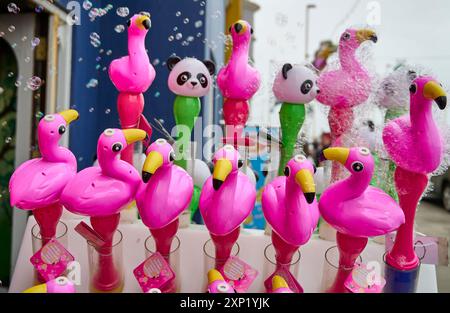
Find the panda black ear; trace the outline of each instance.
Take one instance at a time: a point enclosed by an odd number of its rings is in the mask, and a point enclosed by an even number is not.
[[[209,60],[206,60],[202,62],[204,63],[204,64],[207,68],[210,74],[210,75],[214,75],[215,74],[216,68],[215,63]]]
[[[283,65],[282,72],[283,78],[286,79],[288,78],[288,72],[294,67],[289,63],[287,63]]]
[[[175,66],[175,65],[181,61],[181,58],[177,56],[173,56],[169,58],[166,63],[167,63],[167,66],[170,72]]]

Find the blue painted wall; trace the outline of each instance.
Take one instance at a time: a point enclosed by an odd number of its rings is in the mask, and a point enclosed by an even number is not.
[[[111,61],[127,54],[127,31],[120,33],[115,32],[114,27],[119,24],[126,25],[126,21],[135,13],[146,11],[151,13],[152,27],[147,36],[146,45],[152,62],[161,61],[155,67],[157,74],[156,80],[145,94],[145,116],[150,120],[156,117],[165,121],[165,127],[170,130],[175,124],[172,116],[174,96],[167,88],[168,71],[163,62],[173,53],[181,57],[194,56],[203,60],[205,52],[204,43],[205,24],[206,10],[205,0],[139,0],[127,1],[123,0],[103,1],[91,0],[93,7],[104,8],[109,4],[113,5],[112,9],[105,15],[91,22],[88,16],[88,12],[82,8],[81,25],[73,27],[72,85],[71,96],[71,106],[80,112],[80,120],[71,125],[70,140],[70,148],[78,158],[79,169],[90,166],[96,150],[96,143],[99,135],[105,128],[119,127],[118,115],[116,108],[116,100],[118,93],[109,79],[107,69]],[[93,31],[100,35],[101,45],[97,48],[91,45],[90,36]],[[127,18],[121,17],[116,14],[116,9],[123,6],[129,8],[130,14]],[[98,79],[98,86],[94,88],[85,87],[91,79]],[[169,41],[169,36],[175,36],[178,32],[182,33],[184,39]],[[190,36],[196,38],[187,46],[183,46],[182,42]],[[196,21],[201,21],[202,27],[196,27]],[[68,1],[60,1],[61,6],[65,6]],[[158,135],[155,131],[152,139],[156,139]],[[181,12],[181,16],[177,16],[176,12]],[[178,31],[173,31],[174,27],[178,27]],[[190,21],[185,24],[186,17]],[[202,33],[201,37],[197,37],[198,33]],[[112,54],[107,55],[110,49]]]

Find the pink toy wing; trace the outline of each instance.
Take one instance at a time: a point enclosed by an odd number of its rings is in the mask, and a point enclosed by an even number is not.
[[[193,182],[191,177],[182,169],[177,166],[173,166],[168,170],[157,171],[147,184],[141,183],[136,198],[136,200],[140,215],[144,224],[151,229],[159,229],[165,227],[179,217],[180,214],[188,207],[192,197],[193,191]]]
[[[126,205],[132,201],[135,195],[136,187],[119,180],[103,175],[100,167],[91,167],[79,172],[67,185],[61,196],[61,203],[70,211],[77,214],[91,216],[105,216],[117,213]]]
[[[26,162],[17,169],[11,178],[9,187],[11,194],[11,205],[26,210],[30,210],[47,206],[57,202],[63,189],[70,180],[75,175],[76,169],[66,163],[53,163],[45,161],[42,159],[35,159]]]

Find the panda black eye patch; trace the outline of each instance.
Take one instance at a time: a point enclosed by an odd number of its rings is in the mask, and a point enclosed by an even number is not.
[[[197,76],[197,78],[203,88],[206,88],[208,85],[208,80],[206,76],[204,74],[200,73]]]
[[[191,78],[191,74],[188,72],[184,72],[178,75],[180,76],[177,77],[177,81],[178,85],[182,86],[183,85]]]
[[[312,88],[313,86],[313,82],[310,80],[306,80],[301,86],[301,92],[304,94],[308,94]]]

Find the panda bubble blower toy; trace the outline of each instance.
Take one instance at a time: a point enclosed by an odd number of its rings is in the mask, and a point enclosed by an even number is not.
[[[224,143],[231,144],[236,148],[239,146],[247,146],[252,145],[250,141],[242,138],[242,133],[249,117],[249,101],[260,88],[261,80],[260,73],[249,64],[249,54],[253,28],[247,21],[239,20],[229,28],[233,43],[232,53],[228,64],[219,71],[217,78],[217,84],[224,98],[223,109],[223,115],[226,125]]]
[[[302,128],[305,118],[305,104],[313,101],[320,92],[317,86],[317,75],[312,66],[307,64],[301,65],[293,65],[288,63],[283,65],[282,69],[276,76],[273,86],[273,91],[278,101],[282,102],[282,106],[279,114],[281,129],[281,155],[278,174],[283,175],[287,162],[293,157],[298,135]]]
[[[122,129],[139,128],[147,132],[150,139],[153,130],[143,114],[144,106],[144,94],[151,85],[156,77],[156,73],[154,68],[150,62],[145,46],[145,42],[146,36],[151,26],[150,13],[144,12],[135,15],[127,22],[128,30],[128,55],[112,61],[109,68],[109,76],[112,82],[119,92],[117,103],[118,112]],[[133,165],[133,159],[134,145],[130,144],[121,154],[121,159]]]
[[[168,58],[167,65],[170,72],[168,79],[168,84],[169,88],[176,96],[173,108],[176,125],[187,127],[187,131],[183,133],[182,129],[178,129],[179,135],[176,143],[177,151],[179,156],[174,163],[187,170],[187,159],[185,146],[190,144],[192,131],[201,110],[201,103],[200,98],[206,95],[210,90],[212,83],[212,77],[215,73],[215,65],[212,61],[206,60],[202,62],[194,58],[188,58],[182,59],[176,56]]]

